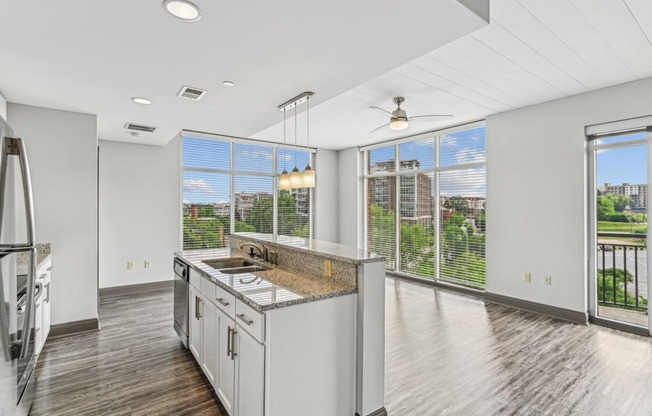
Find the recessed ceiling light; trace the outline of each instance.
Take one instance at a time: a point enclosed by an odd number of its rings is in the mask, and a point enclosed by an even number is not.
[[[140,97],[134,97],[130,98],[136,103],[144,105],[148,105],[152,104],[152,101],[146,98]]]
[[[223,81],[223,85],[228,87],[232,87],[236,84],[232,81]]]
[[[185,0],[163,0],[163,6],[169,13],[178,18],[184,21],[189,22],[193,22],[197,21],[201,19],[201,14],[199,8],[194,4],[189,1]]]

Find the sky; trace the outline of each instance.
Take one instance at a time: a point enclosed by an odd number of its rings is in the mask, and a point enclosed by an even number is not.
[[[596,163],[596,184],[599,188],[606,183],[610,183],[614,185],[619,185],[623,183],[636,184],[647,184],[647,155],[646,146],[642,145],[636,146],[602,150],[598,151]],[[601,140],[605,143],[611,143],[624,140],[630,140],[646,138],[647,132],[635,133]]]
[[[596,167],[598,187],[606,182],[614,184],[628,183],[633,184],[647,184],[647,154],[645,146],[635,146],[598,151]],[[485,161],[485,128],[481,127],[444,136],[440,140],[440,160],[441,166]],[[229,202],[230,186],[230,175],[226,173],[187,171],[183,171],[183,201],[199,203]],[[229,142],[188,137],[184,139],[183,166],[197,168],[230,170]],[[483,167],[440,174],[441,195],[483,196],[486,192]],[[236,170],[271,173],[273,169],[273,151],[271,147],[240,143],[234,143]],[[419,141],[399,144],[399,160],[418,160],[422,169],[434,168],[434,136]],[[274,182],[272,177],[249,175],[238,175],[235,179],[235,193],[246,192],[273,192]],[[278,150],[277,174],[285,167],[289,173],[295,165],[302,171],[308,162],[308,153],[301,151],[296,152],[291,147]],[[394,156],[394,145],[370,150],[370,161],[372,165],[377,162],[392,160]],[[635,133],[601,140],[605,143],[645,138],[647,133]]]
[[[224,203],[230,201],[230,174],[210,172],[183,170],[183,201],[195,203]],[[183,166],[202,169],[211,169],[230,170],[230,142],[199,138],[185,137],[183,145]],[[273,148],[269,146],[240,143],[234,143],[234,152],[235,170],[250,172],[273,173]],[[236,175],[234,183],[235,193],[248,192],[273,192],[274,180],[272,176],[246,175]],[[289,147],[285,149],[279,149],[277,153],[277,173],[281,173],[285,166],[289,173],[296,165],[301,172],[306,166],[308,161],[308,152],[299,150],[295,153],[294,149]]]

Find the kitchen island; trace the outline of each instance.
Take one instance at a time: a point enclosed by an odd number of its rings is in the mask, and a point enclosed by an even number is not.
[[[236,234],[231,236],[231,248],[183,251],[174,254],[179,260],[190,266],[188,345],[230,415],[384,415],[384,258],[333,243],[293,238],[272,242],[270,236],[258,234]]]

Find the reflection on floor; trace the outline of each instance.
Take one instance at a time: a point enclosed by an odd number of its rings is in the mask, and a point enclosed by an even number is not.
[[[492,304],[486,304],[480,299],[388,278],[386,282],[387,328],[386,355],[386,405],[389,415],[483,415],[649,415],[652,408],[652,339],[592,325],[588,326],[575,325],[547,317]]]
[[[479,299],[387,278],[386,363],[386,407],[390,416],[473,415],[649,415],[652,408],[652,339],[596,326],[574,325],[543,316],[483,302]],[[167,291],[113,298],[101,304],[102,331],[49,340],[41,356],[37,370],[38,384],[32,415],[226,415],[190,354],[182,349],[171,325],[173,292]]]
[[[645,312],[629,310],[613,307],[604,306],[600,306],[598,309],[598,316],[600,317],[607,318],[619,321],[633,324],[645,327],[648,327],[648,316]]]
[[[117,297],[102,301],[100,307],[101,331],[90,332],[73,336],[49,339],[40,357],[36,372],[37,380],[36,397],[30,415],[227,415],[217,400],[212,394],[212,390],[188,350],[183,349],[179,339],[172,327],[173,295],[172,290]]]

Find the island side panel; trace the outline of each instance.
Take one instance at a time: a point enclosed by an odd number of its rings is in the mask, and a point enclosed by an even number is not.
[[[385,276],[384,261],[358,264],[357,344],[356,399],[356,411],[358,416],[378,416],[387,414],[384,408],[384,376],[385,354]]]
[[[357,295],[353,294],[334,298],[267,311],[266,366],[265,396],[266,406],[265,414],[269,416],[307,415],[315,416],[355,415],[355,391],[356,311]]]

